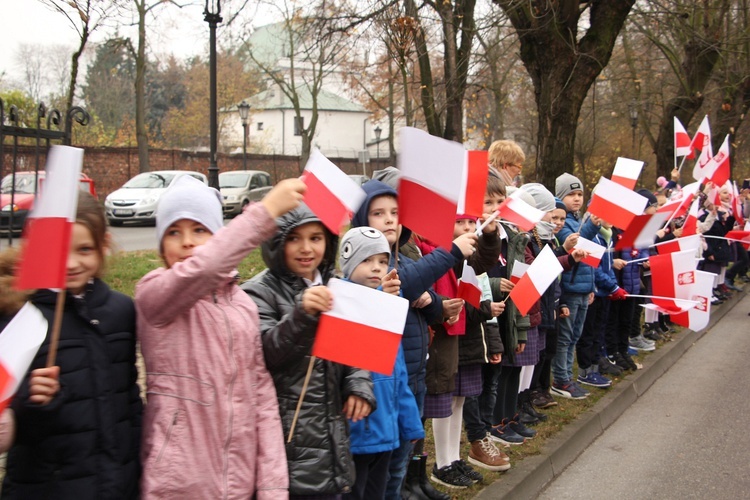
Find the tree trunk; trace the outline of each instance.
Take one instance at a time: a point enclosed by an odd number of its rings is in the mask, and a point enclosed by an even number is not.
[[[78,50],[74,52],[71,58],[71,70],[69,86],[66,101],[66,112],[72,108],[77,84],[77,78],[79,67],[79,60],[85,48],[90,32],[89,34],[88,24],[83,26]]]
[[[148,136],[145,121],[145,93],[146,53],[145,55],[146,41],[146,34],[145,17],[147,12],[147,8],[145,2],[137,4],[139,16],[138,33],[138,42],[136,62],[135,95],[135,103],[136,107],[135,114],[136,139],[138,148],[139,172],[147,172],[150,170],[149,163],[149,153]]]
[[[565,172],[572,172],[574,168],[574,146],[577,123],[582,103],[591,85],[609,61],[615,41],[635,0],[620,0],[616,1],[592,0],[584,8],[589,8],[589,27],[579,40],[581,6],[585,5],[576,0],[518,2],[514,0],[493,0],[506,13],[518,34],[521,45],[520,56],[533,82],[539,116],[538,147],[535,172],[537,181],[553,189],[556,177]]]

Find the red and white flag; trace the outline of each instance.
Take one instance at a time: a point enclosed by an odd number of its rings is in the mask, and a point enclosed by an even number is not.
[[[512,283],[517,284],[526,273],[531,265],[524,262],[519,261],[515,261],[512,267],[511,273],[509,279]]]
[[[579,237],[576,245],[570,250],[581,249],[587,252],[589,254],[581,261],[594,268],[598,267],[607,249],[605,247],[583,237]]]
[[[712,182],[717,186],[723,186],[730,178],[730,160],[729,135],[727,135],[724,140],[718,151],[704,166],[701,171],[704,178]]]
[[[685,304],[679,304],[671,298],[678,299],[691,300],[696,279],[695,274],[697,262],[695,256],[695,252],[690,250],[659,255],[650,256],[649,260],[652,276],[652,288],[653,294],[652,303],[668,311],[682,311]]]
[[[683,251],[691,251],[696,254],[701,245],[701,240],[700,235],[694,234],[695,235],[686,236],[655,244],[654,246],[658,254],[664,254]]]
[[[646,248],[653,245],[655,238],[656,232],[663,227],[670,214],[662,212],[658,212],[651,215],[644,214],[634,217],[627,229],[625,230],[616,244],[615,249],[620,250],[624,248],[634,248],[639,249]]]
[[[563,269],[557,258],[549,246],[545,246],[537,256],[524,275],[514,287],[510,293],[508,298],[512,300],[521,315],[526,315],[547,289],[558,277],[562,273]]]
[[[708,115],[705,115],[690,143],[691,151],[696,149],[702,152],[705,152],[707,157],[710,158],[713,154],[711,140],[711,134]],[[692,154],[687,157],[692,158]]]
[[[691,145],[691,139],[685,128],[678,118],[675,115],[674,120],[674,151],[675,163],[678,156],[692,156],[693,152]]]
[[[41,312],[28,301],[0,334],[0,414],[4,410],[17,390],[47,334],[48,324]]]
[[[743,210],[742,199],[739,193],[736,182],[732,181],[732,208],[735,219],[740,225],[744,224],[745,220]]]
[[[701,202],[701,198],[696,198],[693,202],[687,214],[684,222],[682,228],[683,229],[682,234],[683,237],[697,234],[698,215]]]
[[[611,180],[629,189],[634,189],[636,185],[644,164],[645,162],[622,157],[618,157],[611,177]]]
[[[80,175],[83,161],[83,149],[66,146],[53,146],[49,151],[44,187],[26,221],[23,236],[20,263],[17,270],[15,286],[19,289],[35,289],[44,288],[61,289],[65,288],[67,271],[67,260],[72,229],[76,215]]]
[[[731,240],[736,241],[740,241],[747,251],[750,241],[750,231],[746,230],[733,230],[726,233],[725,237]]]
[[[364,286],[333,278],[327,284],[335,298],[332,310],[321,314],[312,351],[312,355],[335,362],[388,375],[392,373],[406,321],[409,304],[406,299]]]
[[[530,205],[520,198],[516,191],[505,199],[505,200],[498,208],[500,218],[515,225],[524,231],[529,231],[544,217],[544,212]]]
[[[601,218],[616,227],[625,230],[636,215],[642,215],[648,203],[648,199],[629,189],[608,179],[602,177],[594,190],[588,210],[592,214]]]
[[[311,153],[302,176],[307,188],[304,201],[315,215],[320,218],[324,225],[336,235],[340,233],[341,227],[347,225],[352,213],[356,212],[366,197],[364,190],[346,174],[322,154],[318,149],[314,149]]]
[[[400,132],[401,152],[398,159],[401,176],[399,186],[399,219],[401,224],[443,248],[450,249],[452,244],[455,218],[460,197],[466,153],[462,145],[455,142],[432,136],[425,132],[411,127],[403,127]]]
[[[691,299],[698,302],[698,304],[684,312],[670,315],[670,320],[674,323],[685,327],[693,331],[698,331],[707,327],[710,317],[710,313],[712,292],[715,275],[712,273],[701,271],[695,271],[696,279],[693,292]]]
[[[482,293],[481,287],[474,269],[464,260],[462,275],[458,283],[458,289],[457,298],[463,299],[470,304],[476,309],[480,309],[480,304]]]
[[[489,172],[488,163],[488,150],[480,151],[472,150],[466,152],[466,162],[463,171],[461,189],[457,207],[457,214],[462,214],[471,215],[477,218],[483,217],[484,200]]]
[[[666,212],[670,214],[670,219],[680,217],[686,214],[693,199],[699,188],[700,183],[694,182],[683,187],[676,196],[674,196],[665,204],[657,209],[657,212]]]

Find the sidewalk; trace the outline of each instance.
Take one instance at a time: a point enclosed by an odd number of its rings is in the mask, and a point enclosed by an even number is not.
[[[502,480],[489,485],[477,494],[474,498],[483,499],[531,499],[536,497],[544,487],[567,467],[635,401],[649,389],[653,383],[675,363],[691,346],[724,317],[747,293],[749,286],[741,292],[736,292],[733,297],[720,306],[713,308],[710,321],[706,329],[696,332],[685,330],[675,335],[673,342],[667,343],[646,357],[643,362],[643,369],[627,376],[604,396],[590,409],[543,445],[542,454],[526,458],[503,476]]]

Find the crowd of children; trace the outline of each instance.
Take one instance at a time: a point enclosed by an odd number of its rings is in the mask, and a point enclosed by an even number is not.
[[[456,214],[453,247],[448,251],[399,224],[398,170],[390,168],[362,187],[367,195],[341,242],[303,202],[306,188],[300,179],[286,179],[224,227],[219,193],[188,176],[180,178],[159,200],[156,229],[163,266],[147,274],[137,283],[134,302],[101,281],[109,242],[104,214],[93,197],[81,193],[70,245],[59,348],[54,366],[45,366],[49,341],[45,340],[11,405],[0,416],[0,452],[9,450],[1,498],[138,498],[449,499],[429,483],[461,489],[483,480],[480,470],[507,471],[512,465],[504,447],[518,446],[537,436],[533,425],[550,417],[541,410],[557,405],[555,398],[585,399],[591,388],[608,388],[612,377],[638,368],[633,352],[648,351],[670,330],[665,317],[649,311],[642,323],[639,296],[651,288],[646,249],[614,249],[623,229],[584,211],[585,184],[570,172],[557,177],[553,193],[540,183],[522,183],[523,150],[513,141],[496,141],[490,149],[490,167],[482,217]],[[331,310],[336,299],[327,284],[333,276],[409,300],[407,318],[392,374],[388,376],[314,357],[312,348],[321,314]],[[737,289],[736,280],[748,281],[748,253],[741,244],[711,237],[703,242],[701,268],[716,274],[715,304]],[[541,252],[552,250],[564,271],[524,316],[509,297],[514,267],[532,263]],[[10,291],[17,255],[7,251],[0,260],[2,324],[6,326],[25,301],[31,301],[52,324],[56,292],[42,289],[31,294]],[[704,199],[699,232],[720,237],[735,227],[736,205],[725,187],[716,206]],[[491,215],[508,196],[518,197],[544,214],[531,232]],[[473,268],[483,289],[479,308],[457,297],[465,263]],[[240,287],[236,265],[258,246],[267,268]],[[639,191],[648,201],[646,213],[654,212],[678,187],[679,174],[673,173],[671,183],[661,182],[659,192]],[[581,237],[608,248],[597,268],[582,262],[588,254],[576,246]],[[145,406],[137,383],[136,338],[146,369]],[[426,470],[425,420],[431,420],[435,466]],[[682,220],[677,218],[655,236],[661,241],[680,237]],[[743,189],[745,219],[750,215],[750,190]],[[470,450],[463,456],[464,431]]]

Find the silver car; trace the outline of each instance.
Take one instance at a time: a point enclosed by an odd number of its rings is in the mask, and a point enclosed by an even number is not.
[[[123,186],[106,197],[105,204],[106,216],[111,226],[119,226],[127,221],[151,223],[155,223],[155,213],[159,198],[174,180],[179,176],[190,175],[207,185],[207,179],[205,175],[197,172],[187,171],[167,170],[169,171],[156,171],[139,174],[127,181]]]
[[[221,194],[223,199],[224,211],[224,216],[236,216],[251,202],[261,200],[266,193],[272,189],[271,176],[267,173],[262,171],[252,170],[239,170],[235,171],[224,172],[219,174],[219,183]]]

